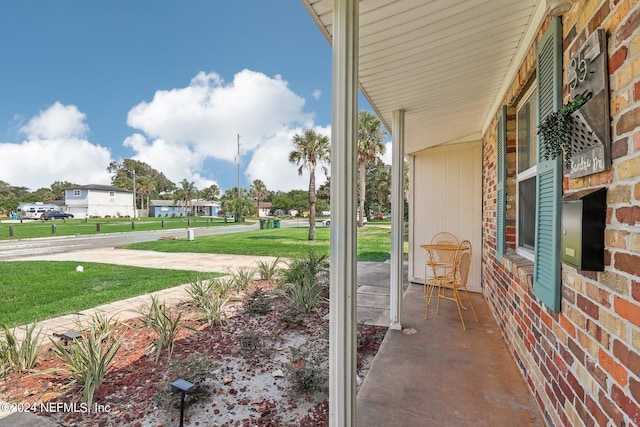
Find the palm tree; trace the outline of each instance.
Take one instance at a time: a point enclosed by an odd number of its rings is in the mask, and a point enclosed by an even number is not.
[[[382,128],[382,124],[376,116],[367,110],[363,110],[359,112],[358,123],[358,164],[360,185],[359,200],[359,208],[358,227],[364,226],[366,187],[366,166],[368,163],[375,162],[378,156],[385,153],[386,148],[382,141],[385,136],[385,132]]]
[[[309,197],[310,218],[309,222],[310,226],[308,240],[315,240],[315,222],[316,214],[315,209],[316,201],[315,172],[318,162],[323,161],[330,162],[330,139],[326,136],[317,134],[313,129],[306,129],[302,135],[296,134],[293,138],[294,150],[289,153],[289,161],[294,164],[299,165],[298,172],[301,176],[304,168],[308,169],[310,174],[309,183]],[[327,173],[326,165],[321,168]]]
[[[149,207],[149,198],[151,193],[156,190],[156,183],[151,177],[147,175],[142,175],[137,181],[137,185],[136,190],[137,194],[141,196],[141,209],[143,210],[145,209],[145,205],[144,201],[146,196],[147,202],[147,210]]]
[[[187,207],[187,215],[192,209],[192,205],[190,208],[192,198],[196,196],[198,192],[194,182],[191,182],[184,178],[179,184],[180,186],[174,195],[174,202],[180,200],[182,206],[183,212]]]
[[[220,190],[218,186],[216,184],[212,184],[211,186],[205,189],[200,192],[201,196],[204,200],[216,200],[220,194]]]
[[[268,191],[265,184],[262,180],[257,179],[253,181],[250,190],[250,196],[256,200],[256,216],[260,216],[259,208],[260,200],[264,199],[268,195]]]

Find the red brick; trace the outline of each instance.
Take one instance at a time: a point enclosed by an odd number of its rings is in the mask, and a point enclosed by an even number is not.
[[[635,152],[640,151],[640,132],[636,132],[633,137],[633,151]]]
[[[620,26],[616,32],[616,46],[622,43],[637,30],[640,26],[640,9],[637,9],[632,13],[624,23],[620,25]]]
[[[634,377],[630,377],[629,385],[629,389],[636,402],[640,402],[640,381],[636,380]]]
[[[582,295],[578,293],[576,300],[576,305],[585,313],[589,316],[596,320],[600,319],[599,318],[599,309],[597,305],[590,300],[586,298]]]
[[[639,81],[634,84],[633,99],[635,101],[639,101],[640,99],[640,81]]]
[[[577,400],[573,402],[576,412],[582,421],[583,427],[595,427],[595,422],[585,406],[583,405],[581,401]]]
[[[580,401],[584,400],[584,396],[585,394],[584,389],[580,383],[576,378],[571,372],[568,372],[566,376],[567,376],[567,381]]]
[[[624,416],[616,406],[605,393],[601,390],[598,394],[598,401],[600,405],[607,414],[614,425],[619,426],[624,426]]]
[[[626,369],[622,365],[618,363],[607,353],[601,349],[598,354],[598,358],[599,362],[603,369],[609,373],[614,379],[617,383],[624,387],[625,387],[628,381],[628,374]]]
[[[616,296],[614,305],[616,313],[628,320],[637,326],[640,326],[640,306],[622,298]]]
[[[576,334],[575,326],[570,321],[566,316],[561,314],[559,318],[560,324],[565,331],[571,336],[575,338]],[[640,289],[639,292],[640,294]]]
[[[585,354],[583,349],[572,339],[568,339],[568,343],[567,344],[569,349],[573,355],[579,362],[579,363],[584,364],[585,362]]]
[[[625,344],[619,340],[615,340],[613,344],[613,355],[624,365],[632,372],[637,376],[640,377],[640,355],[634,351]]]
[[[627,138],[623,138],[612,142],[611,147],[611,155],[613,160],[626,156],[628,153],[628,142]]]
[[[591,19],[588,24],[589,33],[591,34],[596,30],[601,27],[601,25],[605,18],[609,15],[610,11],[609,2],[604,2],[601,8],[595,13]]]
[[[619,252],[620,253],[615,254],[615,268],[620,271],[626,272],[635,276],[640,276],[640,255],[636,255]]]
[[[602,410],[591,396],[587,395],[585,399],[585,403],[587,408],[596,421],[598,425],[602,426],[606,425],[609,420],[609,418]]]
[[[619,136],[623,134],[632,131],[640,126],[640,107],[637,107],[628,111],[621,115],[617,122],[616,127],[616,131]]]
[[[618,50],[613,53],[609,58],[609,71],[612,75],[621,65],[623,65],[627,57],[628,52],[628,48],[625,46],[621,46]]]
[[[640,425],[640,406],[626,395],[624,393],[619,387],[613,384],[611,390],[611,395],[612,399],[618,406],[632,421],[634,425]]]

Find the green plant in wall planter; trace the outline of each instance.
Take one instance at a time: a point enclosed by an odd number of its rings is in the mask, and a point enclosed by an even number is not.
[[[570,169],[571,165],[570,157],[574,154],[570,136],[571,136],[573,119],[572,114],[588,101],[588,97],[580,96],[573,101],[565,105],[558,111],[550,113],[538,127],[538,134],[542,137],[541,142],[544,160],[554,159],[560,156],[564,153],[564,159],[565,167]]]

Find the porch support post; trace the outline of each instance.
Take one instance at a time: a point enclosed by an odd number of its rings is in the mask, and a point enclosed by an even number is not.
[[[329,426],[334,427],[342,426],[347,427],[355,426],[356,384],[357,361],[356,340],[357,329],[356,318],[356,213],[357,107],[358,55],[358,0],[334,0],[333,5],[333,41],[332,103],[331,168],[331,209],[330,250],[330,319],[329,364]]]
[[[404,194],[403,178],[404,166],[404,138],[405,116],[404,110],[397,110],[392,113],[392,153],[391,206],[391,269],[390,292],[390,329],[402,330],[402,302],[403,280],[403,250]]]

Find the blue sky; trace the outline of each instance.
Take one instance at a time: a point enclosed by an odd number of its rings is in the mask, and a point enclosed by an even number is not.
[[[241,185],[246,188],[255,179],[262,179],[270,190],[306,189],[308,176],[299,177],[287,158],[292,136],[310,126],[330,136],[331,48],[299,1],[236,0],[232,1],[183,0],[179,1],[139,0],[84,1],[72,0],[61,2],[25,0],[0,2],[0,50],[3,59],[0,69],[0,180],[35,190],[62,179],[80,184],[111,183],[106,168],[109,162],[131,157],[148,163],[176,182],[186,178],[202,188],[216,182],[223,190],[237,185],[236,134],[241,134]]]

